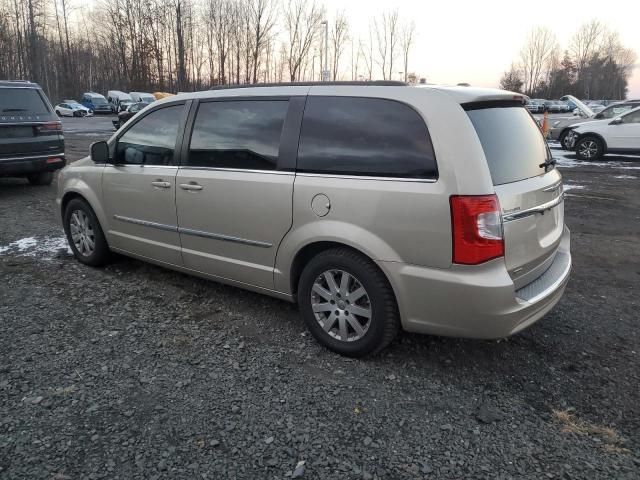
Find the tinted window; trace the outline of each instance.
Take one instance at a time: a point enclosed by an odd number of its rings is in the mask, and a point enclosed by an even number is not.
[[[636,105],[616,105],[605,108],[597,117],[606,119],[610,118],[614,118],[621,115],[626,112],[638,106]]]
[[[539,166],[551,157],[549,150],[538,126],[526,109],[522,107],[509,107],[507,108],[484,108],[471,110],[467,112],[482,144],[494,185],[498,185],[518,181],[545,173],[544,167]]]
[[[38,90],[30,88],[0,88],[0,114],[28,114],[37,115],[50,113]]]
[[[183,110],[182,104],[159,109],[145,116],[129,129],[125,133],[118,141],[116,151],[116,162],[123,164],[150,165],[171,165],[172,163],[177,133]]]
[[[288,106],[288,101],[249,100],[251,101],[232,101],[208,102],[200,104],[194,124],[187,164],[191,166],[264,170],[272,170],[276,169],[281,134]]]
[[[426,126],[421,117],[409,106],[391,100],[368,98],[336,97],[309,97],[305,108],[299,147],[297,167],[299,171],[307,172],[355,175],[422,178],[434,178],[437,174],[433,150]]]
[[[623,123],[640,123],[640,110],[628,114],[623,117],[622,119]]]

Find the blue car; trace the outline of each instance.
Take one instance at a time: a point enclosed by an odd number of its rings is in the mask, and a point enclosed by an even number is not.
[[[88,92],[83,94],[80,103],[87,108],[91,110],[95,113],[112,113],[112,108],[103,95],[93,92]]]

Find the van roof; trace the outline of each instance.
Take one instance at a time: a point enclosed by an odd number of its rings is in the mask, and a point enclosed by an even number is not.
[[[93,97],[103,98],[105,97],[101,94],[94,92],[87,92],[83,95],[87,95]]]
[[[525,103],[525,96],[518,93],[498,89],[457,86],[423,84],[412,86],[406,83],[397,81],[376,81],[364,82],[340,81],[338,82],[299,82],[227,85],[214,87],[209,90],[194,92],[180,92],[178,96],[189,98],[207,98],[215,96],[217,91],[250,90],[246,95],[264,95],[265,90],[271,88],[285,89],[290,88],[292,94],[304,95],[308,93],[311,87],[326,87],[322,90],[335,87],[337,89],[348,88],[352,89],[355,87],[364,89],[374,87],[414,88],[442,92],[458,103],[463,104],[481,102],[501,101],[510,100]],[[172,100],[177,100],[174,96]]]

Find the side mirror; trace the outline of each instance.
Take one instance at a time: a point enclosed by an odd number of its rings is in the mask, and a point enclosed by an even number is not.
[[[618,125],[622,123],[622,118],[619,117],[614,119],[608,124],[611,125]]]
[[[104,164],[109,162],[109,147],[106,141],[99,141],[92,144],[90,148],[91,154],[91,158],[94,163],[100,164]]]

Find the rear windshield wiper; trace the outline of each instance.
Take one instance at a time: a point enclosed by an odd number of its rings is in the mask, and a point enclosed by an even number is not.
[[[547,160],[543,163],[539,164],[539,168],[543,168],[544,167],[546,172],[548,167],[557,165],[556,164],[556,159],[552,158]]]
[[[6,112],[12,112],[27,111],[27,109],[21,108],[6,108],[1,111]]]

